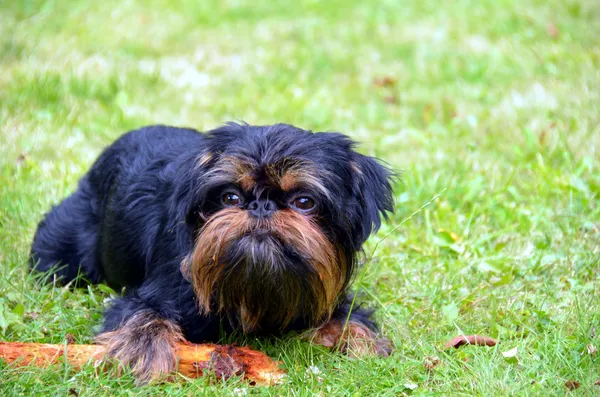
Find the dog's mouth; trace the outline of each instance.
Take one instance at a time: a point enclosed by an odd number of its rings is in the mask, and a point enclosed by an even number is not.
[[[265,228],[266,227],[260,227],[253,230],[249,231],[244,234],[244,237],[252,238],[253,237],[261,238],[262,237],[277,237],[277,232],[273,230]]]
[[[345,284],[344,263],[338,251],[319,229],[299,214],[283,211],[275,216],[267,223],[263,222],[259,225],[241,209],[226,209],[208,221],[200,231],[191,261],[190,277],[202,313],[218,312],[239,323],[245,332],[264,328],[284,328],[296,319],[301,317],[310,324],[318,324],[329,316]]]
[[[296,252],[295,248],[284,243],[271,232],[258,232],[245,236],[225,247],[221,262],[222,270],[220,278],[214,283],[212,308],[226,315],[230,320],[240,324],[246,332],[258,328],[276,328],[284,326],[300,316],[307,316],[316,311],[323,288],[317,275],[308,261]]]

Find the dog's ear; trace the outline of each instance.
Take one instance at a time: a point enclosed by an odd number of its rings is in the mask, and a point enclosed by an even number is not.
[[[356,153],[355,154],[351,164],[353,173],[353,186],[355,197],[358,197],[361,207],[361,215],[354,234],[357,243],[361,246],[372,233],[377,231],[381,224],[381,218],[387,219],[388,212],[393,212],[394,204],[392,185],[397,175],[388,167],[375,158]]]
[[[175,213],[174,218],[180,221],[184,220],[186,224],[194,229],[198,226],[197,224],[200,214],[197,212],[204,197],[202,189],[202,183],[205,176],[214,162],[216,155],[208,149],[197,155],[193,154],[183,160],[174,171],[176,182],[173,186],[177,187],[173,191],[174,200],[168,201],[176,204],[176,208],[169,209]]]

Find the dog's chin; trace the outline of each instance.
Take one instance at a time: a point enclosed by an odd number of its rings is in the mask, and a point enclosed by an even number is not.
[[[239,323],[242,329],[247,332],[264,328],[284,328],[293,321],[301,318],[310,325],[317,325],[330,315],[346,282],[346,264],[343,254],[336,247],[311,220],[293,211],[287,210],[277,211],[270,219],[258,221],[239,208],[230,208],[213,215],[199,231],[196,244],[189,260],[189,274],[201,313],[218,312]]]
[[[284,243],[276,233],[260,229],[245,235],[226,246],[223,258],[223,269],[214,287],[214,300],[212,304],[216,310],[228,316],[229,320],[240,324],[244,332],[257,331],[264,329],[283,328],[291,322],[300,318],[311,323],[319,323],[326,315],[320,306],[324,298],[324,288],[319,275],[314,270],[311,264],[297,252],[295,248]]]

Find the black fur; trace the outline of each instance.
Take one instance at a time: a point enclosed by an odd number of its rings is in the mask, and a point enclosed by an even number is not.
[[[268,126],[251,126],[231,123],[205,134],[192,130],[162,126],[151,126],[127,133],[106,149],[79,183],[77,191],[49,212],[39,226],[32,245],[31,264],[36,271],[54,271],[63,283],[71,282],[80,272],[89,283],[106,282],[115,289],[126,287],[125,295],[117,299],[105,312],[103,331],[115,330],[136,313],[148,311],[179,326],[185,337],[192,342],[217,341],[220,330],[231,331],[237,328],[234,314],[200,314],[190,282],[183,276],[179,265],[193,249],[195,236],[205,219],[204,215],[219,206],[212,195],[223,183],[206,177],[219,157],[228,156],[245,159],[261,165],[293,158],[318,164],[318,175],[331,197],[319,201],[319,225],[329,240],[335,242],[349,257],[349,266],[355,266],[357,253],[366,239],[381,224],[381,216],[392,210],[391,172],[376,160],[356,153],[353,142],[346,136],[336,133],[314,133],[283,124]],[[300,315],[282,330],[272,325],[261,331],[267,333],[306,329],[309,325]],[[370,312],[355,308],[351,318],[375,330],[376,326],[370,319]],[[332,318],[345,318],[351,308],[343,295]],[[205,161],[199,159],[206,153],[214,154]],[[354,272],[350,269],[346,286]]]

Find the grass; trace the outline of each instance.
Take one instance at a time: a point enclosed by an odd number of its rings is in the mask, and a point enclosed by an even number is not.
[[[207,129],[233,119],[256,123],[288,122],[312,130],[340,130],[362,142],[361,151],[382,158],[404,174],[396,189],[396,213],[364,249],[375,254],[361,270],[354,288],[376,311],[383,330],[397,345],[397,354],[387,359],[352,360],[293,339],[244,341],[282,361],[289,374],[288,384],[270,388],[251,388],[238,380],[211,382],[205,379],[135,389],[131,375],[97,374],[91,368],[78,373],[67,367],[16,369],[0,363],[0,395],[188,396],[197,395],[367,396],[372,395],[590,395],[599,393],[600,357],[588,352],[600,346],[600,9],[595,0],[516,0],[380,2],[316,1],[281,2],[164,0],[107,2],[25,0],[0,2],[0,339],[61,343],[67,333],[83,344],[91,341],[108,294],[105,288],[70,290],[38,286],[26,272],[27,251],[37,223],[51,205],[70,193],[100,150],[123,132],[146,124],[161,123]],[[502,341],[495,348],[469,347],[443,352],[444,343],[459,333],[489,335]],[[441,363],[429,371],[423,363],[436,355]],[[564,382],[576,380],[581,387],[569,392]],[[517,348],[516,357],[506,357],[501,353]],[[433,203],[416,211],[439,193]]]

